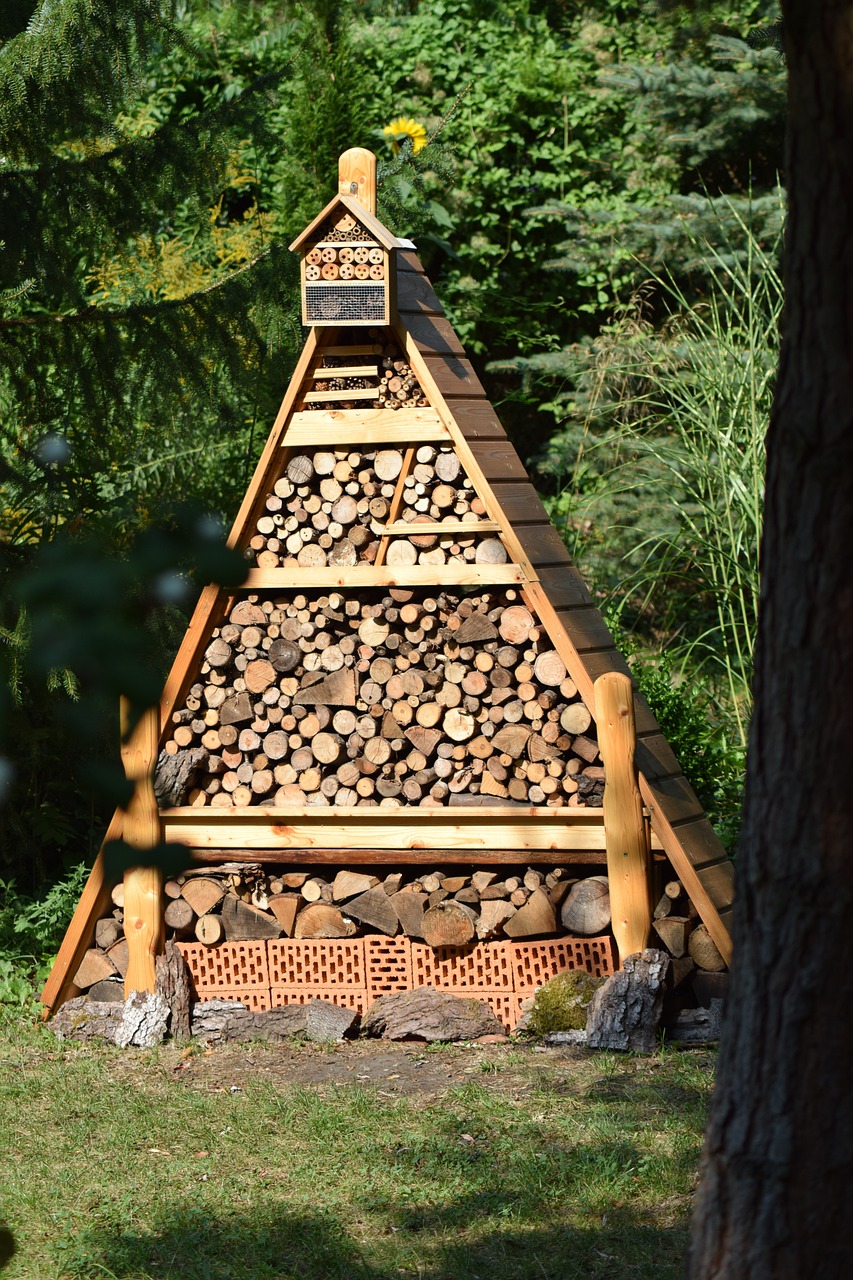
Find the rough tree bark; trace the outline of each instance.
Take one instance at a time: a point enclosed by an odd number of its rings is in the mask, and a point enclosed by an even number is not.
[[[722,1045],[718,1084],[707,1136],[688,1269],[691,1280],[785,1280],[846,1278],[853,1263],[853,1098],[848,1071],[853,1052],[853,972],[847,955],[853,906],[853,787],[850,776],[853,717],[853,107],[853,0],[788,0],[783,5],[790,82],[787,175],[790,198],[785,267],[787,311],[774,410],[768,436],[768,471],[755,706],[749,755],[744,832],[738,870],[734,969]]]

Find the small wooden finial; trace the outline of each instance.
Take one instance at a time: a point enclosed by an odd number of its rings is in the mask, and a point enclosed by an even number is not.
[[[349,196],[360,201],[371,214],[376,214],[376,155],[365,148],[356,147],[343,152],[339,159],[339,194]]]

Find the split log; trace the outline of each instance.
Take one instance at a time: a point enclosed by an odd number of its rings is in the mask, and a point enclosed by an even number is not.
[[[537,889],[531,895],[529,899],[504,925],[504,931],[509,938],[524,938],[540,936],[552,933],[556,930],[556,919],[554,909],[544,889]]]
[[[304,908],[297,916],[293,936],[297,938],[340,938],[353,936],[356,932],[355,925],[344,917],[338,908],[326,903],[316,902]]]
[[[699,969],[714,972],[721,972],[726,969],[726,963],[704,924],[698,924],[690,935],[688,947],[690,956],[694,961]]]
[[[273,919],[266,913],[229,895],[223,899],[220,919],[228,942],[249,940],[279,938],[283,930],[277,920]]]

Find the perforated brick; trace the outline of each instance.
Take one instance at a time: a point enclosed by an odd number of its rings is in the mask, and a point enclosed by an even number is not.
[[[196,993],[199,1002],[205,1002],[215,999],[224,999],[238,1001],[254,1012],[267,1010],[272,1007],[269,988],[251,987],[244,987],[233,989],[215,987],[198,989]]]
[[[372,1000],[384,993],[410,990],[412,983],[411,952],[413,947],[408,938],[393,939],[377,936],[369,936],[364,939],[367,986]]]
[[[513,970],[508,943],[494,942],[471,944],[465,947],[446,947],[434,948],[422,943],[412,943],[412,981],[414,986],[428,985],[439,989],[462,988],[480,991],[484,989],[498,990],[513,989]]]
[[[581,969],[597,977],[610,976],[615,972],[614,940],[609,935],[593,938],[584,938],[559,939],[535,942],[521,942],[508,944],[513,976],[513,985],[517,992],[529,993],[566,969]]]
[[[304,1004],[313,999],[318,999],[364,1014],[369,1004],[367,989],[338,986],[326,988],[302,986],[300,987],[276,987],[271,990],[271,1007],[276,1008],[292,1004]]]
[[[211,948],[201,943],[177,942],[178,946],[187,963],[196,990],[218,988],[234,990],[248,988],[270,988],[266,941],[246,941],[220,944]]]
[[[268,941],[270,987],[296,988],[305,985],[325,989],[340,986],[355,988],[367,987],[364,939],[282,939]]]

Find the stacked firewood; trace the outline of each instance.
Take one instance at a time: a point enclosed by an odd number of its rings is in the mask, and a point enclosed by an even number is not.
[[[323,450],[291,456],[283,474],[266,497],[246,553],[260,567],[341,565],[374,562],[401,483],[404,454],[397,448],[373,450]],[[388,564],[441,564],[454,560],[503,564],[508,558],[500,538],[479,539],[474,532],[486,512],[452,450],[423,445],[417,451],[412,472],[402,481],[400,519],[408,523],[435,524],[435,533],[423,530],[408,537],[394,537],[387,546]],[[441,535],[441,520],[471,524],[471,533]]]
[[[360,869],[264,867],[258,863],[229,863],[194,869],[165,882],[163,899],[166,936],[175,940],[200,941],[207,945],[284,937],[309,940],[375,935],[402,936],[436,947],[464,946],[480,941],[599,936],[609,931],[611,917],[607,877],[598,874],[577,878],[569,867],[506,866],[499,871],[467,867],[373,873]],[[94,938],[73,980],[80,990],[127,973],[128,954],[123,925],[123,887],[120,882],[113,890],[113,912],[96,922]],[[685,939],[659,939],[673,957],[680,981],[695,969],[713,976],[726,966],[678,881],[668,881],[664,895],[689,921]]]
[[[463,596],[447,590],[395,589],[360,593],[359,599],[315,592],[262,598],[254,594],[236,603],[207,646],[201,676],[172,718],[173,730],[158,763],[156,786],[162,804],[225,807],[454,805],[600,806],[605,778],[591,717],[558,654],[514,589]]]

